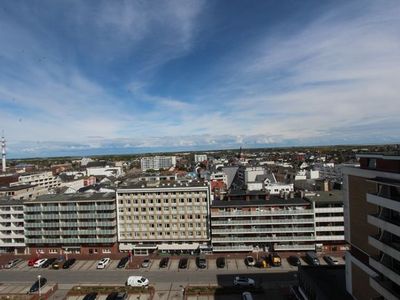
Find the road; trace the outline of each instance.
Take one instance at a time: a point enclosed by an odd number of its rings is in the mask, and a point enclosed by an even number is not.
[[[148,278],[152,284],[161,284],[179,283],[183,285],[190,284],[217,284],[231,286],[234,275],[244,275],[255,279],[258,284],[262,285],[279,284],[288,284],[296,280],[296,273],[291,271],[286,271],[270,269],[265,270],[261,269],[251,269],[238,271],[226,270],[197,270],[169,271],[165,270],[145,272],[141,272],[141,270],[61,270],[36,269],[32,269],[28,271],[12,270],[0,270],[0,282],[7,283],[14,283],[18,282],[25,283],[31,283],[40,275],[48,279],[49,281],[61,284],[86,284],[93,283],[124,284],[128,276],[133,275],[142,275]]]

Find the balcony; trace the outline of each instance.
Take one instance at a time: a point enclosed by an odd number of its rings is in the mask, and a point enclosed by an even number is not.
[[[315,237],[315,240],[318,241],[344,241],[344,235],[318,235],[318,233]]]
[[[215,212],[217,211],[212,212],[211,217],[211,218],[216,217],[232,217],[253,216],[266,216],[287,215],[313,215],[314,211],[311,209],[296,209],[298,210],[292,209],[294,210],[267,210],[261,211],[242,211],[220,212]]]
[[[397,286],[389,280],[377,277],[370,277],[369,280],[370,286],[386,299],[389,300],[396,300],[400,299],[400,291],[399,286]]]
[[[111,237],[113,238],[75,238],[67,239],[63,238],[41,239],[32,239],[26,238],[25,241],[26,244],[40,244],[38,245],[46,244],[50,244],[54,245],[55,244],[66,245],[75,244],[73,245],[90,244],[115,243],[116,241],[116,237]]]
[[[344,232],[344,226],[316,226],[315,229],[315,231],[340,231]]]
[[[290,245],[274,245],[274,250],[277,251],[302,251],[315,250],[315,244],[302,245],[300,244],[292,244]]]
[[[369,244],[377,249],[378,249],[388,255],[400,261],[400,243],[396,243],[388,241],[383,240],[379,240],[379,236],[369,236],[368,239]]]
[[[316,216],[315,218],[315,222],[344,222],[344,216],[330,216],[324,217]]]
[[[387,262],[381,261],[380,261],[378,257],[369,257],[369,264],[376,270],[382,274],[383,274],[388,278],[394,282],[400,282],[400,269],[390,266]]]
[[[211,225],[214,226],[220,226],[241,225],[253,225],[274,224],[314,224],[314,219],[310,218],[305,218],[297,219],[294,218],[290,219],[283,219],[261,220],[231,220],[227,219],[220,221],[221,220],[215,221],[211,221]]]
[[[379,206],[399,212],[400,212],[400,197],[396,197],[383,194],[372,193],[368,193],[367,196],[367,202]]]
[[[380,217],[376,214],[372,214],[374,215],[368,215],[367,217],[368,223],[382,229],[382,230],[387,231],[398,236],[400,236],[400,221],[394,219],[382,217]]]
[[[316,215],[320,213],[343,213],[344,210],[343,207],[326,207],[322,208],[315,208],[315,213]]]
[[[312,236],[286,236],[272,237],[264,236],[244,237],[240,237],[232,236],[234,237],[229,237],[213,238],[213,243],[219,243],[223,242],[223,243],[227,242],[231,243],[246,242],[251,242],[262,243],[275,242],[284,241],[288,242],[297,241],[310,241],[310,240],[314,241],[316,237]]]
[[[239,245],[235,246],[212,246],[213,252],[233,252],[244,251],[246,252],[253,251],[253,246]]]
[[[257,233],[272,233],[293,232],[314,232],[314,228],[312,227],[302,227],[298,228],[287,227],[283,228],[244,228],[222,229],[214,229],[212,230],[212,234],[229,234],[227,235],[234,234],[241,234],[250,233],[248,234]]]

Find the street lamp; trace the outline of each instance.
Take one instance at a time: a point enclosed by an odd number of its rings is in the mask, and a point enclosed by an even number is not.
[[[38,275],[38,286],[39,300],[41,297],[41,288],[40,283],[41,275]]]

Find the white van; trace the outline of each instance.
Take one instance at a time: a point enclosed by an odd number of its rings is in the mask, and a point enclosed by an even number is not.
[[[149,281],[147,278],[140,276],[129,276],[126,282],[127,287],[128,286],[137,287],[146,287],[149,285]]]

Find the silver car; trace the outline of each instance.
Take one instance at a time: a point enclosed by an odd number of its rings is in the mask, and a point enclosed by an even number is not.
[[[17,264],[23,260],[20,259],[13,259],[9,261],[7,265],[5,265],[6,270],[7,269],[10,269],[17,265]]]

